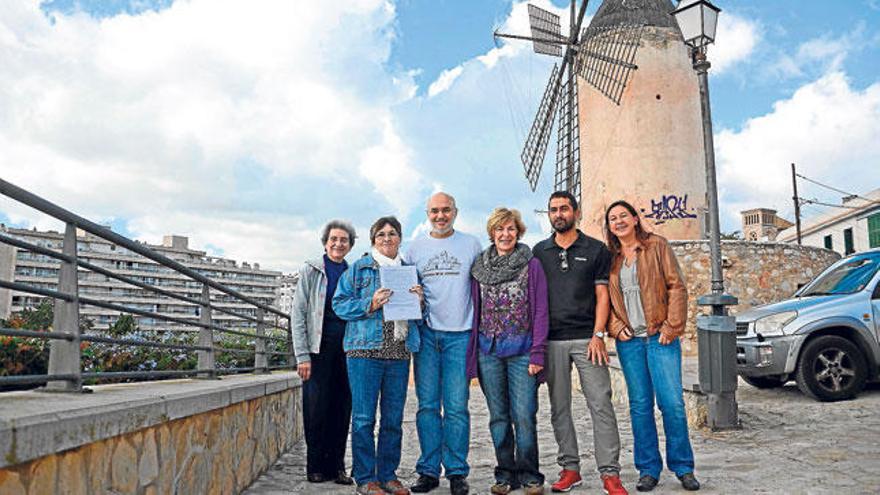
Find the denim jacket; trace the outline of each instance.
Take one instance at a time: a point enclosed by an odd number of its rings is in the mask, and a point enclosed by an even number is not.
[[[345,351],[358,350],[369,350],[381,348],[383,337],[383,314],[381,310],[368,313],[373,295],[380,288],[379,273],[379,265],[369,253],[353,263],[340,279],[332,303],[334,311],[340,318],[347,321],[343,347]],[[418,352],[420,345],[418,326],[418,320],[410,320],[406,346],[410,352]]]

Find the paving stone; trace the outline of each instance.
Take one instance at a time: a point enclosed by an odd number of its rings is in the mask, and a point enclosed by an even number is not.
[[[774,390],[758,390],[741,381],[737,397],[743,430],[728,432],[692,430],[691,437],[696,459],[696,474],[703,485],[702,494],[756,493],[823,493],[880,494],[880,385],[872,385],[855,400],[832,403],[820,403],[804,397],[793,384]],[[305,481],[305,444],[301,439],[244,493],[248,495],[266,495],[298,493],[353,494],[353,488],[326,483],[317,486]],[[488,430],[488,415],[482,393],[475,386],[471,391],[471,473],[469,479],[474,494],[485,494],[493,481],[494,452]],[[573,401],[585,484],[570,493],[602,493],[601,483],[595,470],[589,414],[582,396]],[[402,463],[397,475],[407,485],[416,480],[414,468],[419,452],[415,424],[416,403],[414,389],[410,387],[404,418]],[[555,464],[556,446],[551,430],[546,386],[539,390],[538,430],[541,469],[551,483],[560,468]],[[632,454],[633,443],[628,411],[617,405],[622,445],[621,458],[623,483],[633,494],[638,476],[634,468]],[[685,493],[672,473],[664,471],[655,493]],[[435,494],[448,493],[448,484],[444,480]],[[661,422],[658,415],[658,425],[663,443]],[[352,465],[349,451],[346,465]]]

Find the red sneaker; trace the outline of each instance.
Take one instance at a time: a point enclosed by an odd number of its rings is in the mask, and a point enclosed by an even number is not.
[[[618,475],[603,475],[602,478],[604,490],[606,494],[611,495],[628,495],[627,490],[623,486]]]
[[[582,479],[578,471],[564,469],[559,472],[559,480],[550,487],[553,492],[568,492],[573,488],[582,484]]]

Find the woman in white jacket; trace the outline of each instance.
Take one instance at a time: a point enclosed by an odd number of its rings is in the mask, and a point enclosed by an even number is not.
[[[330,480],[338,484],[350,485],[354,482],[346,473],[344,460],[351,415],[351,400],[345,356],[342,345],[346,323],[335,314],[331,304],[339,278],[349,266],[344,258],[352,249],[356,237],[354,228],[347,221],[333,220],[325,225],[321,238],[326,252],[321,259],[307,261],[299,270],[291,314],[291,326],[298,373],[303,381],[303,416],[307,453],[307,480],[315,484]]]

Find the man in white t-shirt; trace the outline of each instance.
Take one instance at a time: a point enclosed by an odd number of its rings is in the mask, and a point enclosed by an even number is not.
[[[431,233],[412,242],[404,256],[404,262],[416,266],[424,292],[427,311],[425,323],[420,326],[421,350],[413,355],[416,390],[419,404],[416,420],[421,452],[416,468],[419,478],[411,488],[414,493],[427,493],[438,486],[442,467],[449,481],[452,495],[466,495],[470,491],[466,479],[469,473],[468,456],[470,430],[470,419],[468,410],[469,384],[466,374],[466,354],[474,312],[471,296],[470,273],[472,263],[481,251],[480,243],[474,236],[456,231],[453,227],[457,212],[454,197],[440,191],[430,197],[427,204],[427,215],[432,227]]]

